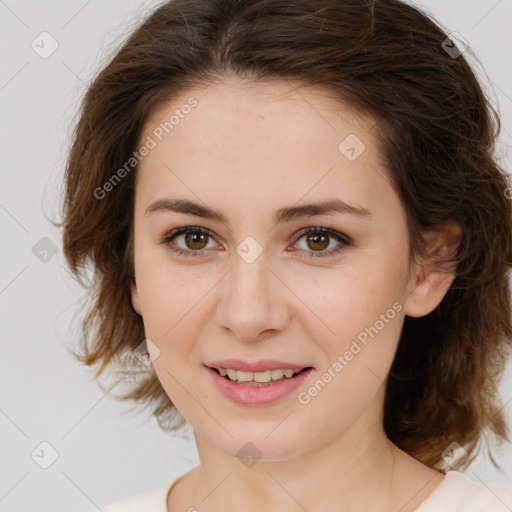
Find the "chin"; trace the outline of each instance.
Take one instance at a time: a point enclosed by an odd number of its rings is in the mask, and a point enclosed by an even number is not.
[[[242,432],[237,433],[232,431],[227,426],[227,430],[233,435],[233,438],[226,435],[222,440],[216,440],[213,442],[219,450],[232,457],[244,459],[240,462],[247,461],[247,466],[250,467],[252,461],[285,461],[293,458],[304,452],[306,439],[297,438],[284,430],[278,433],[276,429],[273,433],[272,430],[277,426],[274,424],[272,428],[252,429],[252,433]]]

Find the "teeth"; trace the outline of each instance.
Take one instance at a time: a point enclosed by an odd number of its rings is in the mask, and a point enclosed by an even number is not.
[[[249,382],[253,380],[253,373],[251,372],[240,371],[236,371],[237,379],[238,380],[242,382]]]
[[[252,382],[259,383],[268,383],[272,381],[277,381],[282,380],[285,378],[290,378],[301,371],[301,368],[295,369],[278,369],[261,372],[250,372],[232,369],[218,368],[218,370],[221,376],[227,376],[230,380],[242,383]]]
[[[277,380],[282,379],[284,374],[284,370],[277,369],[271,371],[271,376],[272,380]]]

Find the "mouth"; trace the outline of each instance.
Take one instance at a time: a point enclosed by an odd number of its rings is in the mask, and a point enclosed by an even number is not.
[[[221,377],[235,384],[252,387],[266,387],[274,385],[281,382],[291,380],[295,378],[299,375],[313,369],[312,367],[299,368],[293,369],[275,369],[257,372],[244,371],[227,368],[223,368],[209,367]]]
[[[204,366],[208,372],[217,391],[226,398],[239,405],[248,406],[269,406],[277,403],[292,395],[294,391],[308,380],[311,373],[316,370],[311,366],[303,366],[297,361],[262,360],[256,361],[246,361],[239,359],[225,359],[212,362]]]

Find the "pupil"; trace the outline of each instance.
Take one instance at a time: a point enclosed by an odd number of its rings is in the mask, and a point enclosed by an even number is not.
[[[308,237],[308,241],[313,241],[314,245],[313,249],[314,247],[315,248],[325,249],[328,245],[328,243],[325,243],[327,239],[326,235],[320,234],[313,234]],[[321,240],[319,243],[319,239],[323,239],[323,244],[324,245],[319,245],[322,244]]]
[[[202,233],[196,233],[194,234],[188,234],[187,237],[187,244],[193,248],[199,248],[199,249],[203,248],[205,244],[204,244],[206,237],[206,235]],[[194,244],[197,243],[201,244],[202,241],[204,243],[198,247],[194,247]]]

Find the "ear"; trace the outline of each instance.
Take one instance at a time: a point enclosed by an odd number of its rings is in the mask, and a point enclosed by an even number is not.
[[[427,243],[428,256],[423,258],[415,264],[411,274],[408,293],[404,306],[404,313],[411,317],[422,317],[433,311],[441,302],[455,278],[455,270],[438,261],[438,257],[451,257],[455,256],[462,236],[461,229],[459,225],[452,220],[443,225],[423,233],[425,239]]]
[[[130,285],[131,297],[131,301],[133,309],[140,315],[142,315],[141,310],[140,304],[140,300],[135,279],[133,279]]]

